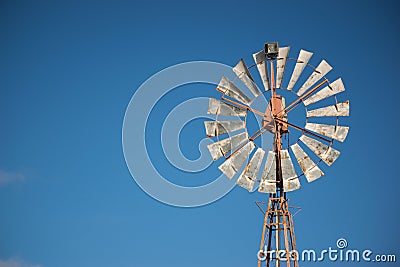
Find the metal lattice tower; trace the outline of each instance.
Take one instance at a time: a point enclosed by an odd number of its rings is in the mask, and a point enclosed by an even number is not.
[[[285,266],[289,267],[291,266],[298,267],[296,244],[292,214],[289,210],[289,201],[286,197],[286,193],[280,192],[277,194],[270,195],[268,202],[259,202],[256,204],[267,204],[264,220],[259,253],[262,255],[258,255],[261,259],[258,260],[258,267],[261,267],[262,259],[266,261],[265,266],[273,266],[274,261],[276,266]],[[283,257],[283,262],[279,259]]]

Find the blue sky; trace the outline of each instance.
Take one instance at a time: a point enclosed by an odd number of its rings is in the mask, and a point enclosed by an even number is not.
[[[255,264],[263,216],[253,203],[257,200],[265,200],[266,196],[236,188],[219,201],[202,207],[186,209],[169,206],[155,200],[142,191],[132,178],[125,164],[121,142],[122,124],[126,107],[135,91],[150,76],[171,65],[194,60],[207,60],[233,65],[242,57],[250,63],[252,53],[261,49],[264,42],[276,40],[295,51],[304,48],[314,52],[313,64],[325,57],[334,68],[333,77],[342,77],[346,86],[346,97],[351,100],[351,116],[347,121],[351,128],[347,142],[339,145],[342,155],[332,167],[326,170],[326,177],[290,195],[292,204],[303,208],[294,218],[298,248],[324,249],[335,245],[337,238],[346,237],[351,248],[370,249],[379,253],[398,253],[399,239],[398,189],[400,185],[397,166],[398,156],[398,81],[399,5],[394,1],[199,1],[153,1],[136,3],[132,1],[2,1],[0,5],[0,118],[2,126],[0,144],[0,266],[75,266],[119,266],[124,267],[149,266],[241,266]],[[167,165],[156,144],[161,120],[176,103],[190,97],[216,95],[211,86],[199,86],[192,90],[179,89],[166,96],[165,104],[158,107],[159,116],[154,116],[153,132],[155,143],[150,149],[161,169],[179,179],[209,180],[208,175],[218,175],[216,164],[212,165],[205,178],[200,174],[178,173]],[[195,122],[182,133],[184,146],[183,150],[190,157],[196,158],[198,141],[203,137],[201,121]],[[328,263],[324,266],[338,266],[342,263]],[[306,263],[300,266],[316,266],[317,263]]]

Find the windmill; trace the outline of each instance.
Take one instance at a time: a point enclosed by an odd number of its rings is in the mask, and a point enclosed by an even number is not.
[[[256,202],[264,214],[264,219],[259,253],[258,267],[265,261],[265,266],[299,266],[294,231],[293,216],[289,208],[287,193],[300,188],[300,178],[304,177],[310,183],[325,175],[320,166],[321,161],[330,167],[341,153],[332,146],[335,141],[344,142],[350,128],[342,125],[339,120],[349,115],[349,101],[339,102],[336,95],[345,90],[341,77],[331,82],[325,77],[333,68],[323,59],[316,68],[309,63],[313,53],[301,49],[297,58],[289,58],[290,47],[281,47],[275,42],[266,44],[263,50],[253,54],[254,64],[248,68],[242,58],[232,71],[247,89],[248,93],[244,93],[234,82],[223,76],[216,89],[221,93],[221,99],[210,98],[208,112],[215,115],[215,121],[204,121],[207,137],[218,139],[207,147],[214,161],[226,159],[218,168],[231,180],[239,173],[236,184],[250,191],[258,187],[258,192],[269,194],[268,202]],[[291,122],[290,112],[300,106],[305,109],[305,126]],[[270,150],[256,143],[257,138],[266,133],[273,135],[273,144]],[[262,119],[261,127],[250,134],[247,123],[249,114]],[[264,89],[260,90],[250,72],[253,67],[257,67]],[[263,99],[267,105],[265,111],[261,111],[253,106],[257,99]],[[286,86],[283,85],[285,71],[289,62],[293,65],[290,78],[286,80]],[[295,95],[295,100],[287,105],[282,93]],[[290,138],[294,133],[298,133],[299,138]],[[265,212],[259,204],[267,205]],[[310,74],[305,76],[306,68]],[[292,160],[293,156],[297,163]]]

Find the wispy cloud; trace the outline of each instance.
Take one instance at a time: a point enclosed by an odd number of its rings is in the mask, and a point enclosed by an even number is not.
[[[36,264],[31,264],[23,261],[19,259],[15,259],[1,260],[0,258],[0,267],[43,267],[42,265]]]
[[[1,170],[0,171],[0,186],[5,184],[9,184],[9,183],[22,181],[24,180],[24,176],[22,173],[16,172],[12,172]],[[1,264],[0,267],[2,267]]]

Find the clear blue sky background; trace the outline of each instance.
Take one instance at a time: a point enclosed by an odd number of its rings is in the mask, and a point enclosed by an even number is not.
[[[118,266],[122,267],[189,266],[255,266],[261,228],[262,216],[254,204],[254,200],[265,200],[265,195],[251,194],[238,187],[216,203],[198,208],[187,209],[168,206],[149,197],[134,182],[124,162],[121,143],[121,132],[124,113],[129,100],[141,83],[159,70],[174,64],[192,60],[208,60],[233,65],[241,57],[248,58],[267,41],[277,40],[282,44],[291,45],[294,52],[302,48],[315,52],[314,65],[324,56],[335,69],[334,75],[343,77],[351,104],[351,131],[345,144],[339,148],[344,152],[324,178],[290,195],[292,203],[304,208],[295,218],[298,249],[334,247],[337,238],[346,237],[350,248],[370,249],[377,253],[399,253],[400,241],[398,202],[399,176],[398,111],[400,92],[398,85],[399,6],[396,1],[282,1],[108,1],[2,1],[0,5],[0,139],[0,171],[0,262],[4,267],[12,259],[31,265],[58,267]],[[186,130],[190,143],[203,136],[204,130],[194,123],[193,130]],[[194,91],[182,91],[177,98],[191,97]],[[209,89],[193,94],[207,97],[213,93]],[[324,263],[324,266],[342,266],[344,263]],[[195,156],[199,151],[187,148],[187,153]],[[301,266],[317,266],[317,263],[305,263]]]

